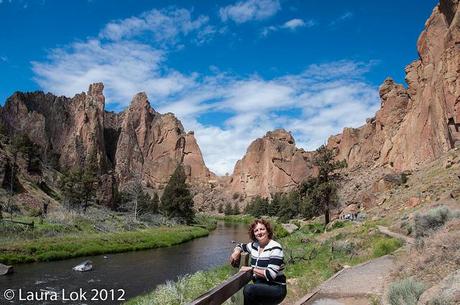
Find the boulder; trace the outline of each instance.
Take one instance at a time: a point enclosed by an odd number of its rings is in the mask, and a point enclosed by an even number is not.
[[[286,224],[282,224],[282,227],[290,234],[291,234],[295,231],[299,229],[295,224],[288,223]]]

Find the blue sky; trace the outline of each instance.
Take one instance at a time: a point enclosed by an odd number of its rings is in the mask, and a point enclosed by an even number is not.
[[[107,110],[122,111],[136,92],[146,91],[151,104],[159,112],[174,112],[187,130],[194,130],[208,167],[218,174],[231,173],[235,162],[242,157],[251,141],[272,129],[281,127],[293,132],[298,147],[313,150],[345,127],[358,127],[379,108],[378,87],[388,75],[404,84],[404,67],[417,58],[416,41],[437,2],[432,0],[342,1],[296,0],[187,1],[29,0],[0,0],[0,24],[2,31],[0,38],[0,100],[2,104],[15,91],[42,91],[69,96],[87,90],[89,83],[102,81],[105,85],[106,105]]]

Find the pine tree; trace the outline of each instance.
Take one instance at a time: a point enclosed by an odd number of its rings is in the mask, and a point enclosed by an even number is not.
[[[155,192],[153,195],[152,202],[152,206],[151,210],[154,214],[158,213],[159,209],[160,201],[158,194]]]
[[[83,209],[83,212],[86,212],[87,207],[96,200],[96,190],[95,183],[97,182],[97,178],[89,171],[81,170],[72,170],[74,171],[69,171],[63,174],[60,185],[64,203],[68,208],[73,209]]]
[[[230,202],[227,202],[225,205],[224,214],[227,215],[233,215],[233,209]]]
[[[281,196],[280,201],[280,208],[277,215],[279,216],[279,221],[282,222],[286,222],[291,219],[298,215],[299,211],[299,207],[300,197],[298,192],[296,191],[292,191],[289,193]]]
[[[316,154],[313,160],[313,164],[317,166],[319,170],[319,173],[317,177],[310,180],[309,182],[311,190],[307,191],[310,202],[307,201],[306,203],[314,202],[321,212],[324,213],[325,219],[325,226],[330,222],[330,210],[338,203],[337,192],[337,185],[336,181],[339,179],[340,175],[336,173],[336,170],[346,167],[347,165],[345,161],[334,161],[335,156],[333,151],[329,149],[324,145],[323,145],[316,150]]]
[[[268,215],[271,216],[276,216],[280,210],[283,198],[284,195],[281,193],[277,193],[275,194],[274,194],[272,199],[268,207]]]
[[[194,205],[192,196],[186,184],[186,176],[183,168],[180,164],[174,172],[169,181],[167,185],[161,198],[161,208],[167,217],[172,218],[177,218],[183,221],[187,224],[191,224],[194,218],[194,214],[193,205]]]
[[[236,215],[240,214],[240,210],[239,207],[238,202],[235,202],[233,208],[233,214]]]

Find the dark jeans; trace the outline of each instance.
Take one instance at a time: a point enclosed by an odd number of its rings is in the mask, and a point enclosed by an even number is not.
[[[269,284],[262,282],[257,282],[253,284],[249,284],[245,286],[243,291],[244,295],[244,305],[275,305],[281,303],[285,297],[287,292],[286,285]]]

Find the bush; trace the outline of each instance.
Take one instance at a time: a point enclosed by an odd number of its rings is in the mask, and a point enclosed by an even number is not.
[[[289,235],[288,231],[285,230],[280,224],[275,222],[274,225],[274,230],[273,228],[274,234],[274,238],[278,239]]]
[[[432,299],[428,302],[428,305],[453,305],[453,301],[449,298],[446,297],[442,295],[441,296],[437,296]]]
[[[454,213],[448,208],[444,206],[442,206],[431,210],[425,214],[416,214],[414,218],[415,237],[418,238],[424,237],[429,235],[429,234],[443,226],[447,221],[455,217]]]
[[[391,253],[397,249],[402,245],[401,241],[396,239],[381,239],[376,242],[373,246],[373,255],[374,257],[378,257]]]
[[[416,281],[410,278],[408,278],[394,283],[389,287],[388,298],[388,302],[392,305],[416,305],[418,300],[425,289],[423,284]]]

